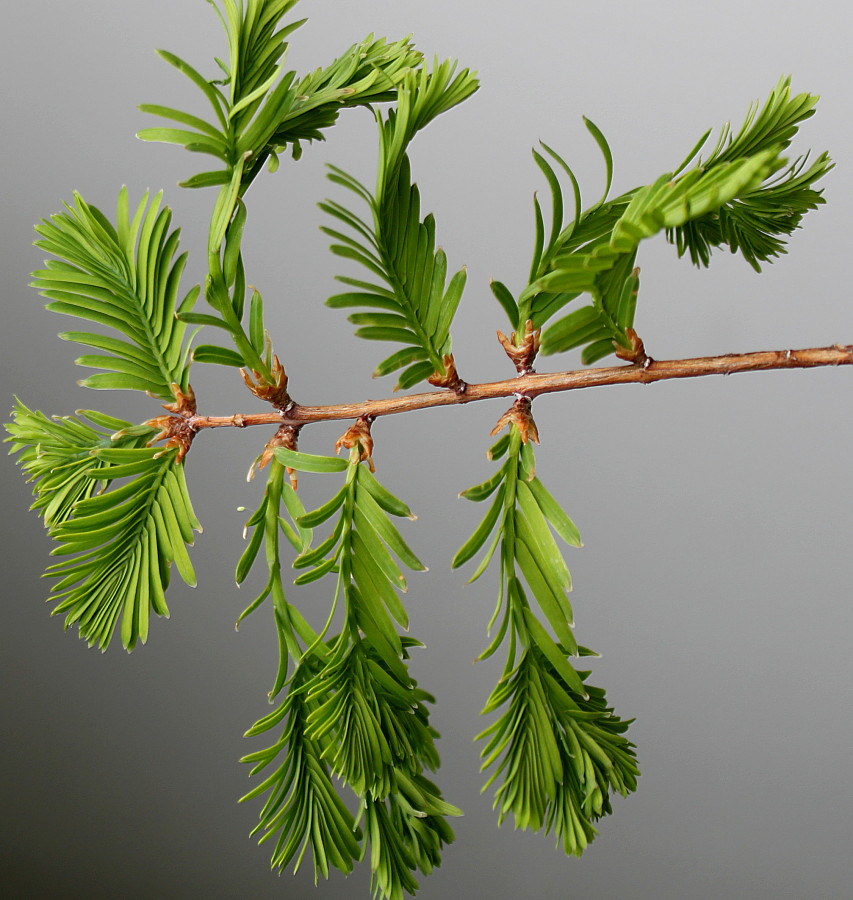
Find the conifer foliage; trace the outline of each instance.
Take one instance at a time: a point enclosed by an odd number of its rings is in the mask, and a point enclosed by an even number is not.
[[[431,779],[439,764],[430,694],[411,677],[408,661],[417,640],[408,634],[407,573],[426,570],[397,523],[415,518],[406,503],[384,488],[374,471],[372,417],[359,417],[340,438],[336,457],[298,451],[287,377],[265,326],[263,297],[248,284],[242,252],[250,185],[328,135],[343,109],[367,108],[378,128],[377,179],[370,189],[335,165],[328,172],[336,197],[322,202],[332,253],[348,265],[327,305],[347,312],[359,338],[400,345],[376,365],[378,377],[395,373],[399,390],[426,382],[463,396],[465,388],[452,353],[451,328],[466,285],[465,267],[451,268],[415,182],[408,150],[423,128],[476,93],[478,77],[450,60],[428,63],[410,41],[367,37],[306,76],[287,69],[288,40],[304,20],[287,19],[297,0],[211,0],[227,35],[228,55],[207,75],[169,51],[159,54],[200,90],[203,112],[145,103],[141,110],[166,122],[140,131],[142,140],[175,144],[214,160],[213,167],[187,177],[185,188],[213,188],[205,281],[181,293],[185,257],[160,193],[135,202],[122,187],[112,217],[75,194],[63,210],[37,225],[37,245],[51,257],[32,278],[50,310],[86,323],[59,336],[89,348],[76,362],[96,371],[79,382],[83,388],[136,391],[164,401],[165,411],[138,425],[89,410],[54,419],[17,401],[6,429],[60,561],[50,566],[52,608],[90,644],[105,650],[117,632],[127,651],[147,640],[151,613],[167,616],[166,592],[173,566],[188,584],[196,583],[188,549],[199,529],[184,475],[201,422],[189,377],[194,364],[239,367],[248,390],[280,413],[282,424],[252,468],[267,475],[263,499],[246,524],[246,546],[235,568],[238,585],[257,567],[265,570],[264,588],[240,617],[269,606],[281,652],[269,697],[276,707],[247,731],[272,743],[245,756],[256,782],[244,800],[264,797],[256,832],[279,870],[311,858],[316,877],[368,863],[376,897],[399,900],[439,863],[459,811]],[[533,254],[526,284],[516,295],[495,279],[490,288],[509,321],[511,336],[498,335],[519,376],[532,372],[536,356],[579,349],[586,365],[611,354],[640,366],[647,359],[635,327],[640,280],[636,261],[641,242],[660,233],[699,266],[708,266],[713,250],[726,247],[756,269],[778,257],[805,214],[823,202],[817,183],[832,166],[827,154],[789,159],[788,150],[801,124],[815,112],[816,96],[794,93],[784,77],[762,105],[753,105],[737,132],[725,125],[709,151],[707,132],[682,162],[645,185],[612,197],[613,157],[605,137],[589,119],[585,125],[602,153],[606,178],[601,198],[584,207],[579,181],[561,154],[543,143],[532,157],[547,186],[550,210],[534,197]],[[510,816],[517,827],[551,832],[566,855],[580,855],[597,834],[597,822],[612,811],[612,796],[634,792],[639,772],[628,726],[576,661],[597,655],[576,641],[565,548],[581,547],[578,529],[537,475],[533,446],[539,440],[530,397],[520,393],[492,434],[506,430],[488,452],[498,471],[461,495],[487,510],[452,562],[453,568],[474,564],[471,582],[496,569],[498,597],[483,658],[505,650],[506,666],[483,711],[493,719],[479,737],[499,822]],[[324,584],[330,604],[324,623],[312,623],[298,610],[299,585]],[[297,490],[296,472],[329,485],[327,501],[307,511]],[[214,343],[195,342],[201,329]]]

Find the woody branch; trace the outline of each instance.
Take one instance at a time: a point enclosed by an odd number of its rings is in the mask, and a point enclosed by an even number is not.
[[[442,406],[465,404],[477,401],[523,395],[532,399],[542,394],[621,384],[648,384],[659,381],[715,375],[729,375],[743,372],[853,365],[853,345],[836,344],[828,347],[793,350],[777,350],[673,360],[647,360],[641,365],[635,364],[560,372],[549,374],[527,374],[501,381],[467,385],[465,393],[443,390],[349,404],[325,406],[303,406],[293,402],[274,412],[214,416],[194,415],[187,420],[194,431],[220,427],[245,427],[257,425],[288,425],[297,427],[316,422],[383,416]]]

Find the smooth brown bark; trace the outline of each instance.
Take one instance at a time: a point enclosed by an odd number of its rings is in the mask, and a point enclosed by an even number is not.
[[[778,350],[676,360],[646,360],[642,366],[634,364],[542,374],[529,374],[502,381],[467,385],[463,393],[445,390],[330,406],[302,406],[294,402],[281,411],[227,416],[193,415],[187,420],[193,430],[221,427],[245,427],[257,425],[283,425],[301,426],[314,422],[376,417],[424,409],[520,395],[533,398],[541,394],[620,384],[647,384],[663,380],[781,369],[799,369],[853,364],[853,345],[834,345],[829,347],[794,350]]]

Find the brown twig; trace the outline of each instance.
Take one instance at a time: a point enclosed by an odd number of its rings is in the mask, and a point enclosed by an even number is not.
[[[227,416],[193,416],[189,421],[196,432],[207,428],[283,424],[298,426],[316,422],[376,417],[441,406],[455,405],[522,394],[530,399],[542,394],[618,384],[646,384],[664,380],[767,370],[811,368],[828,366],[853,365],[853,346],[837,344],[829,347],[792,350],[779,350],[675,360],[652,360],[641,366],[635,364],[543,374],[531,374],[497,382],[467,385],[465,393],[444,390],[333,406],[303,406],[293,403],[281,411]]]

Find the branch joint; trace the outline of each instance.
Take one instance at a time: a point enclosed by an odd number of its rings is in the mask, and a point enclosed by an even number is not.
[[[497,336],[499,341],[504,350],[515,366],[519,376],[523,376],[534,373],[533,364],[541,346],[541,329],[535,329],[532,320],[526,320],[523,334],[519,336],[514,330],[509,338],[498,329]]]
[[[170,388],[175,401],[161,405],[171,414],[153,418],[145,422],[147,426],[158,429],[158,433],[146,444],[150,447],[161,440],[166,440],[164,447],[156,456],[164,454],[171,449],[177,449],[177,461],[183,460],[187,453],[198,430],[194,421],[197,409],[196,397],[192,388],[189,384],[185,393],[177,383],[171,383]]]
[[[499,433],[505,427],[509,426],[517,429],[521,437],[522,443],[532,442],[540,444],[538,429],[532,415],[532,399],[526,395],[517,393],[514,405],[502,415],[490,433],[492,437]]]
[[[431,385],[453,391],[458,396],[463,396],[467,391],[468,386],[466,382],[460,378],[456,368],[454,358],[452,354],[446,354],[443,358],[443,362],[445,371],[444,374],[434,373],[427,380]]]
[[[336,452],[340,452],[341,448],[351,449],[358,446],[359,461],[367,461],[371,472],[375,472],[375,465],[372,458],[373,450],[373,440],[371,428],[376,416],[366,415],[358,418],[336,442],[335,446]]]

